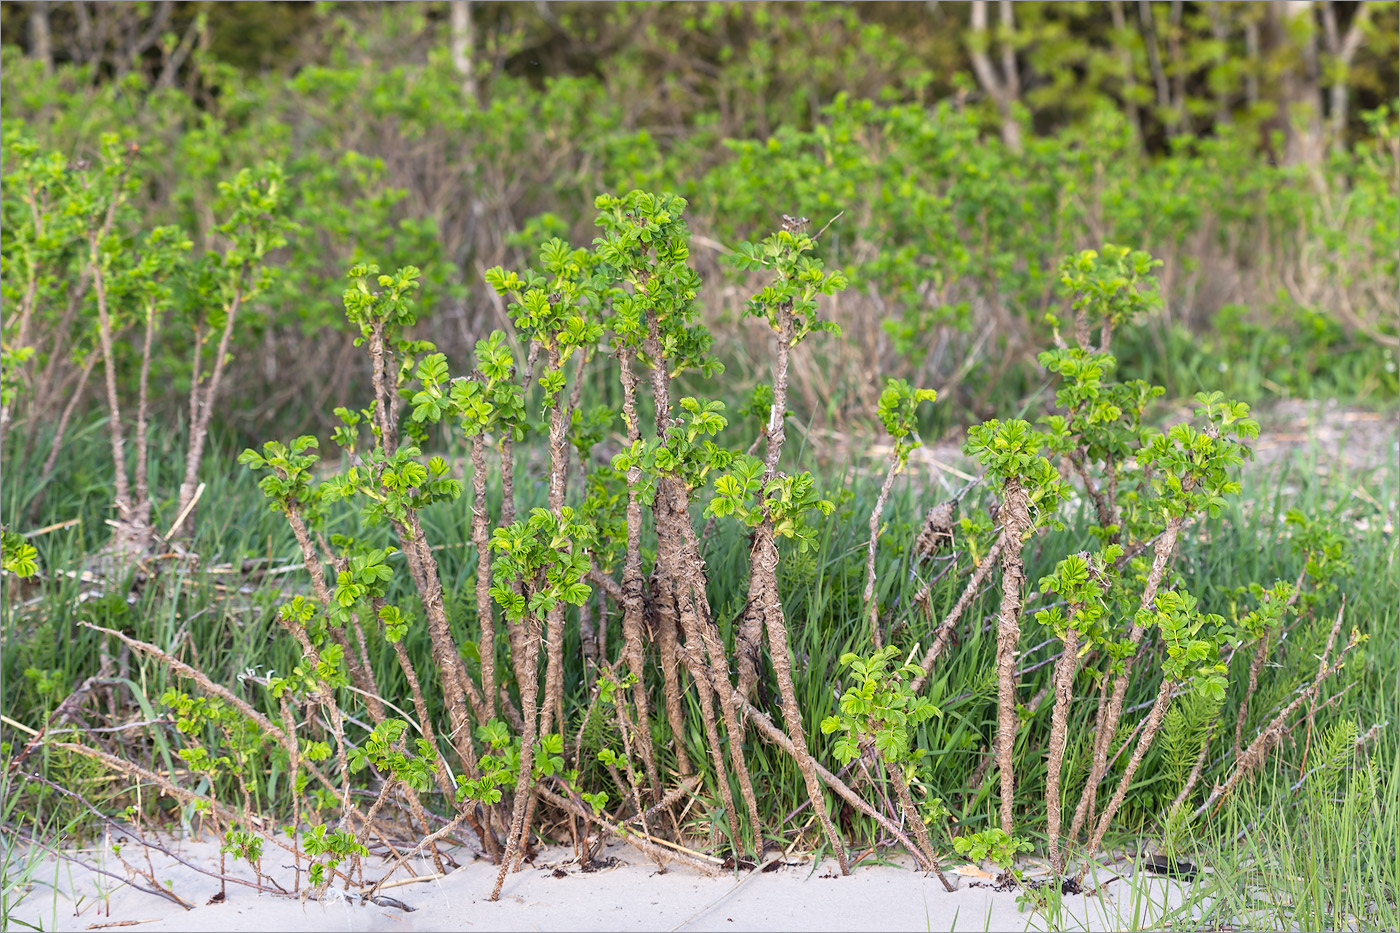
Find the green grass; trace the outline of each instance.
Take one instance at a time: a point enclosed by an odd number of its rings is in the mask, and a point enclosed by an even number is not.
[[[1397,743],[1397,543],[1380,525],[1394,519],[1397,478],[1393,467],[1366,475],[1342,475],[1301,457],[1272,470],[1247,472],[1244,493],[1219,517],[1193,529],[1175,566],[1206,609],[1227,613],[1235,586],[1297,577],[1299,559],[1288,549],[1282,518],[1289,507],[1327,517],[1349,537],[1355,571],[1343,584],[1348,624],[1370,635],[1322,696],[1352,687],[1318,716],[1311,761],[1335,730],[1389,723],[1350,767],[1338,768],[1323,791],[1315,774],[1294,790],[1304,749],[1301,735],[1286,740],[1262,773],[1220,811],[1171,840],[1181,856],[1211,867],[1192,906],[1214,922],[1287,927],[1391,926],[1396,915]],[[247,668],[286,671],[299,655],[273,619],[277,594],[265,588],[238,592],[239,576],[184,571],[157,576],[135,590],[134,602],[115,595],[84,599],[92,584],[59,576],[39,590],[7,584],[0,702],[10,718],[35,728],[72,687],[97,671],[103,640],[78,621],[114,626],[197,663],[217,681],[231,686]],[[846,468],[821,472],[828,496],[848,489],[812,554],[785,554],[780,576],[809,738],[820,759],[834,760],[817,726],[836,704],[841,653],[865,648],[868,634],[860,619],[866,521],[877,483]],[[970,782],[995,731],[995,630],[978,622],[996,607],[991,592],[966,613],[960,639],[936,667],[929,694],[944,714],[921,727],[920,743],[932,756],[934,789],[968,833],[996,824],[995,781]],[[296,549],[284,524],[225,445],[210,451],[193,547],[205,570],[249,557],[291,562]],[[82,523],[35,538],[44,568],[74,568],[106,538],[105,436],[95,424],[75,433],[33,528],[80,517]],[[907,609],[925,571],[911,576],[906,550],[937,487],[921,476],[897,485],[880,551],[880,598],[903,651],[928,644],[934,620]],[[465,501],[426,514],[428,538],[437,545],[449,612],[463,641],[474,624],[474,556]],[[1160,739],[1144,763],[1108,847],[1162,843],[1160,818],[1180,785]],[[810,814],[784,819],[807,801],[800,774],[792,760],[751,736],[746,750],[764,823],[790,840]],[[1290,691],[1312,677],[1334,607],[1289,633],[1251,706],[1250,737]],[[747,541],[722,522],[706,546],[712,608],[726,639],[747,595]],[[1051,703],[1042,702],[1017,735],[1019,831],[1044,842],[1044,757]],[[120,672],[145,717],[155,718],[168,676],[159,664],[130,656]],[[1082,522],[1042,536],[1026,553],[1032,586],[1063,554],[1089,545]],[[1086,767],[1093,703],[1072,703],[1066,794],[1072,808]],[[22,821],[13,808],[7,816],[38,832],[78,816],[32,786],[6,796],[31,808]],[[685,740],[707,783],[697,812],[721,810],[695,709]],[[389,646],[372,637],[371,656],[386,697],[407,695]],[[581,711],[587,701],[576,625],[570,630],[567,707]],[[95,770],[63,757],[40,759],[51,777],[96,791]],[[1022,623],[1022,665],[1035,665],[1056,650],[1029,613]],[[22,479],[4,484],[4,514],[24,515],[37,490]],[[1221,732],[1231,731],[1248,661],[1243,651],[1234,663]],[[158,434],[155,455],[160,475],[177,475],[180,437]],[[843,810],[843,829],[858,852],[878,836],[873,826]],[[1224,776],[1230,736],[1221,736],[1196,798]],[[285,799],[285,781],[272,774],[254,787],[260,803],[274,808]],[[963,584],[951,575],[934,590],[935,618],[954,601]],[[427,636],[418,625],[407,644],[421,671],[430,668]],[[1049,664],[1024,677],[1021,700],[1027,703],[1051,676]],[[170,733],[155,729],[149,752],[170,767]],[[541,484],[523,468],[516,487],[525,498],[544,499]],[[1157,684],[1144,677],[1128,696],[1129,707],[1151,699]],[[6,477],[33,476],[33,463],[7,462]],[[7,726],[2,733],[12,749],[26,738]],[[299,572],[277,578],[292,589],[303,585]],[[333,529],[360,534],[352,515]],[[664,723],[656,725],[659,748],[671,740]],[[23,865],[6,861],[5,876],[23,875]],[[608,780],[585,770],[584,783]],[[158,527],[174,518],[157,510]],[[126,805],[108,788],[111,806]],[[809,827],[806,844],[820,842]]]

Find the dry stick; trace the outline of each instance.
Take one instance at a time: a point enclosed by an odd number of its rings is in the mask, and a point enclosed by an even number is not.
[[[1016,671],[1016,652],[1020,633],[1019,620],[1023,604],[1025,573],[1022,553],[1024,533],[1031,528],[1028,493],[1018,478],[1013,476],[1005,482],[1002,492],[1002,589],[997,642],[998,696],[998,722],[997,745],[1001,798],[1001,828],[1008,837],[1013,836],[1014,772],[1014,746],[1019,720],[1016,709],[1017,676]]]
[[[1136,650],[1124,659],[1122,671],[1115,680],[1106,704],[1101,704],[1096,721],[1093,760],[1089,777],[1076,809],[1069,833],[1069,839],[1076,839],[1086,819],[1091,817],[1096,798],[1098,785],[1107,771],[1107,758],[1112,739],[1122,715],[1124,701],[1137,655]],[[1154,550],[1154,560],[1140,600],[1140,608],[1150,608],[1153,604],[1170,560],[1174,553],[1184,518],[1173,516],[1168,519],[1163,533],[1157,538]],[[1134,648],[1140,645],[1145,629],[1133,621],[1127,636]]]
[[[1210,727],[1191,771],[1181,790],[1174,799],[1168,811],[1168,821],[1173,818],[1193,792],[1203,772],[1219,718],[1218,713]],[[1237,759],[1239,755],[1246,709],[1255,690],[1258,674],[1262,669],[1262,663],[1257,655],[1251,666],[1250,687],[1242,701],[1241,712],[1238,721],[1233,755]],[[1291,606],[1296,602],[1306,575],[1305,567],[1295,584],[1286,606]],[[1264,647],[1261,643],[1259,651],[1264,652]],[[1233,648],[1229,659],[1233,659]]]
[[[266,877],[273,887],[264,886],[260,881],[250,881],[230,875],[213,872],[185,859],[175,852],[145,838],[137,831],[129,827],[123,827],[111,817],[103,813],[82,795],[52,782],[35,772],[30,772],[24,777],[42,784],[76,802],[103,822],[119,836],[131,836],[143,850],[153,849],[169,857],[200,874],[217,879],[223,884],[232,883],[253,888],[261,892],[274,892],[284,894],[289,893],[270,876],[264,876],[260,871],[256,872],[258,878]],[[148,867],[150,864],[149,855],[147,851]]]
[[[467,813],[462,813],[435,832],[419,841],[413,848],[403,853],[395,853],[396,863],[362,898],[366,900],[371,899],[393,873],[406,864],[408,860],[426,847],[435,845],[437,841],[448,836],[458,828],[466,819]]]
[[[650,730],[651,715],[645,680],[643,647],[644,627],[643,604],[643,584],[640,553],[642,509],[637,487],[641,480],[641,467],[634,465],[628,470],[626,516],[627,536],[620,597],[623,614],[623,657],[634,680],[632,694],[639,721],[638,747],[652,792],[659,791],[660,785]],[[635,445],[640,439],[640,428],[636,409],[637,379],[632,370],[635,351],[625,346],[617,350],[624,393],[623,412],[629,443]]]
[[[208,384],[200,395],[196,415],[191,425],[191,434],[187,450],[185,475],[180,488],[178,504],[179,510],[183,510],[191,500],[198,482],[198,474],[215,402],[222,380],[228,355],[228,350],[235,322],[243,297],[243,284],[241,273],[235,281],[229,305],[224,309],[225,320]],[[196,395],[192,389],[192,404]],[[199,386],[197,379],[193,386]]]
[[[1258,639],[1256,650],[1249,669],[1248,684],[1245,696],[1241,703],[1237,718],[1233,751],[1234,758],[1238,759],[1241,750],[1244,730],[1248,714],[1249,703],[1257,688],[1259,676],[1267,658],[1270,632],[1266,630]]]
[[[928,682],[934,664],[950,642],[953,631],[966,608],[971,603],[995,565],[1004,546],[1003,537],[999,536],[972,575],[955,605],[938,625],[935,640],[920,663],[923,671],[911,684],[912,691],[917,695]]]
[[[120,883],[128,885],[143,893],[152,894],[172,902],[186,910],[193,910],[193,905],[189,904],[169,890],[159,885],[148,887],[130,879],[99,867],[76,856],[71,853],[40,838],[31,836],[27,841],[31,844],[46,849],[59,859],[71,862],[92,873],[114,879]]]
[[[522,634],[523,657],[518,667],[523,723],[518,777],[513,801],[511,822],[507,836],[506,847],[490,898],[491,902],[498,900],[506,875],[522,853],[529,828],[524,819],[533,786],[533,757],[538,721],[538,676],[537,669],[540,646],[540,634],[534,630],[534,620],[527,617]]]
[[[293,733],[286,733],[243,699],[215,682],[202,672],[181,661],[155,645],[140,641],[119,631],[79,620],[79,625],[117,638],[132,648],[163,662],[178,674],[194,681],[207,692],[225,700],[291,753],[297,748],[297,736]],[[325,773],[313,765],[307,764],[308,771],[329,790],[336,791],[335,785]]]
[[[1374,724],[1364,733],[1358,737],[1352,747],[1341,752],[1330,760],[1314,766],[1298,778],[1289,788],[1287,799],[1294,798],[1307,782],[1308,777],[1334,763],[1343,763],[1348,758],[1361,754],[1367,745],[1374,740],[1389,723],[1388,721]],[[1258,822],[1257,818],[1245,825],[1235,837],[1235,843],[1240,842]],[[1276,800],[1265,807],[1261,814],[1277,805]]]
[[[1052,680],[1055,693],[1047,768],[1046,802],[1048,821],[1048,840],[1052,879],[1059,878],[1063,873],[1064,857],[1059,844],[1061,816],[1060,786],[1062,765],[1066,747],[1067,716],[1078,659],[1078,647],[1081,633],[1074,627],[1072,611],[1064,639],[1064,648],[1056,663]]]
[[[114,462],[114,499],[123,521],[130,520],[133,508],[130,486],[125,463],[125,445],[116,380],[116,366],[114,358],[112,320],[109,312],[105,273],[100,254],[100,236],[105,234],[105,223],[101,235],[97,230],[89,233],[89,250],[99,322],[98,334],[103,360],[105,387],[109,412],[108,430]]]
[[[1340,669],[1344,655],[1356,645],[1354,640],[1348,643],[1339,654],[1337,660],[1329,665],[1329,659],[1342,624],[1345,610],[1345,596],[1342,603],[1320,659],[1319,668],[1311,685],[1274,717],[1238,759],[1233,772],[1225,784],[1216,786],[1209,797],[1193,815],[1193,819],[1197,819],[1213,807],[1217,810],[1226,797],[1246,774],[1262,764],[1273,744],[1282,736],[1284,723],[1301,704],[1312,701],[1316,696],[1324,680]]]
[[[719,873],[714,863],[705,861],[690,850],[651,836],[644,837],[635,831],[630,831],[621,825],[604,819],[599,815],[593,813],[591,809],[541,786],[538,792],[545,801],[586,821],[594,824],[621,838],[655,861],[668,859],[680,861],[708,876],[714,876]],[[658,844],[666,847],[669,851],[659,848]]]
[[[160,774],[100,749],[77,743],[55,742],[52,746],[102,762],[117,772],[131,776],[161,789],[166,794],[188,802],[197,803],[206,808],[217,819],[220,813],[226,809],[216,800],[180,786]],[[230,818],[229,822],[238,822],[246,825],[265,840],[290,853],[296,851],[269,831],[264,830],[245,813],[237,814],[237,820]],[[363,821],[363,814],[356,808],[353,813]]]
[[[94,676],[88,678],[65,698],[55,709],[41,729],[36,731],[5,717],[6,721],[28,733],[33,737],[7,766],[6,772],[13,772],[21,766],[35,749],[42,745],[46,736],[74,718],[77,708],[91,691],[97,688],[115,683],[107,675],[110,671],[112,662],[108,659]]]
[[[877,650],[882,647],[882,635],[880,631],[878,619],[878,606],[875,600],[876,568],[876,555],[881,516],[890,494],[895,477],[902,470],[902,464],[897,454],[892,451],[889,456],[887,470],[881,489],[871,513],[869,524],[870,531],[867,549],[867,566],[866,582],[863,598],[866,607],[873,647]]]

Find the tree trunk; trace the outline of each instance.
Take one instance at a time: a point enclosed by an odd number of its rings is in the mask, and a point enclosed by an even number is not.
[[[1316,166],[1322,158],[1322,136],[1320,78],[1312,0],[1286,0],[1267,4],[1276,50],[1285,52],[1289,59],[1280,77],[1277,102],[1278,114],[1285,136],[1284,163]]]
[[[999,7],[1001,25],[1005,33],[1000,48],[1001,61],[1000,70],[992,61],[990,53],[991,38],[988,33],[987,0],[974,0],[971,5],[969,55],[974,72],[984,90],[997,106],[1001,119],[1001,133],[1004,144],[1015,154],[1022,151],[1021,129],[1015,113],[1015,106],[1019,99],[1020,85],[1015,51],[1008,37],[1015,26],[1012,5],[1008,0],[1002,0]]]
[[[48,0],[38,0],[29,5],[30,56],[41,63],[45,76],[53,73],[53,61]]]
[[[1322,6],[1324,33],[1332,68],[1332,81],[1329,89],[1328,134],[1334,149],[1344,149],[1348,112],[1348,71],[1364,39],[1365,31],[1373,9],[1373,3],[1359,2],[1344,37],[1340,34],[1334,2],[1326,0]]]
[[[474,70],[474,37],[472,17],[472,0],[449,0],[451,29],[450,52],[454,66],[462,78],[461,91],[464,101],[473,105],[477,102],[477,88]]]

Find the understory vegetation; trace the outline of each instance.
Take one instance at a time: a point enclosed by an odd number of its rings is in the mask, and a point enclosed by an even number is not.
[[[265,892],[323,897],[333,887],[374,902],[415,855],[443,870],[474,854],[500,866],[491,896],[545,844],[569,845],[585,867],[608,840],[704,872],[753,869],[798,848],[851,867],[900,852],[953,890],[950,861],[983,863],[1053,922],[1064,896],[1091,890],[1114,855],[1152,853],[1162,871],[1190,881],[1183,924],[1385,928],[1397,922],[1396,471],[1287,457],[1260,464],[1259,400],[1300,395],[1394,405],[1397,262],[1396,118],[1388,102],[1333,127],[1335,147],[1300,160],[1264,158],[1248,110],[1195,136],[1183,97],[1170,144],[1152,152],[1142,120],[1098,106],[1039,135],[1021,105],[835,96],[787,123],[724,144],[703,127],[666,146],[605,106],[601,80],[495,78],[487,93],[453,60],[387,69],[364,57],[254,77],[200,55],[197,69],[109,74],[107,59],[59,65],[4,48],[3,614],[0,869],[8,891],[28,858],[112,828],[129,840],[114,851],[137,888],[189,908],[134,852],[185,831],[213,834]]]

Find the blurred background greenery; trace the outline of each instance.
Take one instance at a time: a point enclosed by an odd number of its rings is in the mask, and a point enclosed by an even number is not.
[[[458,3],[29,2],[0,4],[3,132],[84,159],[111,130],[141,145],[139,211],[145,225],[181,223],[202,249],[215,236],[212,206],[218,181],[269,157],[285,164],[296,232],[276,258],[278,279],[239,328],[218,430],[238,444],[296,430],[325,430],[330,406],[352,397],[362,364],[337,324],[343,269],[358,259],[425,267],[423,336],[463,364],[475,339],[504,322],[504,310],[481,280],[490,265],[519,266],[548,233],[589,242],[595,194],[642,186],[688,197],[710,325],[731,386],[764,378],[764,335],[737,323],[747,289],[722,262],[728,244],[773,230],[784,212],[828,224],[824,257],[856,283],[832,310],[847,335],[803,359],[794,375],[794,409],[813,424],[841,431],[869,418],[886,374],[938,388],[943,427],[993,415],[1038,389],[1033,351],[1044,343],[1058,257],[1108,240],[1146,249],[1163,259],[1164,308],[1116,349],[1127,368],[1182,398],[1207,385],[1259,403],[1292,396],[1389,405],[1397,392],[1397,4],[1387,3],[1022,2],[1018,3]],[[54,308],[36,343],[35,369],[71,391],[92,349],[93,334]],[[184,417],[189,348],[169,338],[156,362],[157,409],[172,425]],[[33,426],[53,420],[68,396],[57,388],[24,395],[11,415]]]

